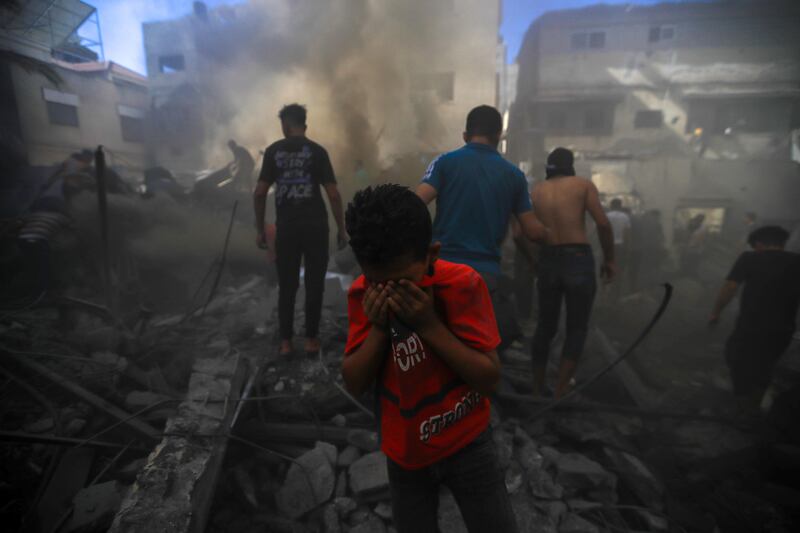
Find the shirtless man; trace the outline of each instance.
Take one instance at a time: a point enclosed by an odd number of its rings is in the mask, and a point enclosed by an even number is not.
[[[575,176],[573,152],[563,148],[557,148],[548,157],[546,171],[547,180],[537,185],[532,192],[533,207],[542,223],[550,229],[547,244],[542,250],[538,266],[539,319],[532,346],[532,355],[534,375],[534,394],[540,396],[544,387],[550,343],[557,332],[562,300],[566,302],[566,337],[560,364],[555,396],[559,398],[567,392],[588,334],[588,323],[596,289],[595,265],[585,228],[585,212],[589,213],[596,223],[603,252],[601,276],[609,282],[617,272],[614,257],[614,239],[612,227],[600,203],[597,189],[591,181]]]

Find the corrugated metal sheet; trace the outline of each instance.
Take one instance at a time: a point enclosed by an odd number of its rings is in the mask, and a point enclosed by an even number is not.
[[[5,6],[0,8],[0,26],[7,37],[42,47],[51,48],[62,45],[68,37],[80,27],[95,11],[95,7],[79,0],[28,0],[20,3],[18,8]]]

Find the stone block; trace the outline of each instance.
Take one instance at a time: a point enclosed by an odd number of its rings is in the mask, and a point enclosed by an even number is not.
[[[290,467],[283,485],[276,495],[276,502],[279,509],[283,514],[292,518],[297,518],[330,499],[334,489],[335,479],[335,473],[327,455],[321,448],[316,448],[299,457]]]
[[[388,477],[386,457],[383,453],[378,451],[367,454],[356,461],[349,467],[349,484],[354,493],[358,495],[363,495],[368,493],[380,491],[388,488]]]

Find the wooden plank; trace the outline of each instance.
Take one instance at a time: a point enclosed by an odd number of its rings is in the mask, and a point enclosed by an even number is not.
[[[6,352],[7,356],[12,358],[24,367],[46,378],[67,392],[74,395],[89,404],[105,412],[141,434],[151,439],[157,439],[161,433],[150,425],[135,418],[131,418],[130,414],[84,388],[71,380],[67,379],[43,365],[17,354]]]

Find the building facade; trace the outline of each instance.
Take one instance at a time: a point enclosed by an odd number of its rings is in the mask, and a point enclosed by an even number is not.
[[[580,160],[579,168],[610,195],[627,195],[629,202],[667,210],[665,217],[705,205],[724,210],[729,221],[744,211],[760,211],[791,223],[791,206],[781,200],[780,186],[795,191],[799,179],[795,145],[800,116],[800,3],[782,0],[742,1],[660,4],[652,6],[598,5],[579,9],[549,12],[536,20],[528,31],[519,58],[520,67],[517,99],[511,115],[508,153],[515,160],[541,170],[545,154],[557,145],[572,148]],[[753,169],[761,168],[766,187],[776,194],[754,194]],[[646,184],[642,173],[652,175],[655,182]],[[680,168],[681,178],[664,178]],[[667,227],[679,223],[665,219]]]
[[[1,21],[11,29],[0,34],[0,90],[2,97],[0,112],[3,118],[1,139],[6,153],[19,157],[31,165],[42,166],[60,163],[73,152],[104,145],[109,164],[126,173],[139,173],[146,167],[148,161],[145,143],[148,100],[146,79],[142,75],[112,62],[102,60],[101,55],[86,47],[76,32],[90,17],[96,17],[96,9],[83,2],[61,2],[49,6],[38,3],[29,3],[16,10],[2,13]],[[42,24],[52,31],[41,30]]]

